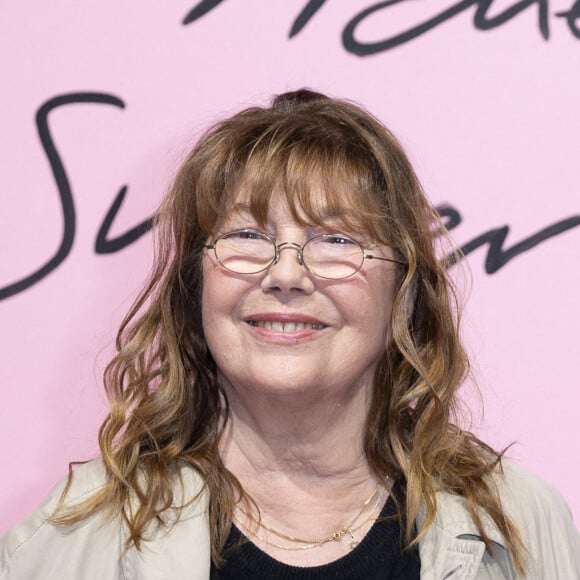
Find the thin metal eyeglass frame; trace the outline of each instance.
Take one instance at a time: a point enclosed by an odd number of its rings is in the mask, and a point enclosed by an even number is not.
[[[281,250],[288,248],[296,250],[299,265],[303,266],[313,275],[321,279],[336,280],[348,279],[356,274],[363,266],[365,259],[374,259],[394,263],[405,266],[407,265],[404,261],[368,254],[362,245],[356,240],[345,234],[321,234],[308,239],[302,246],[295,242],[284,242],[280,244],[276,244],[276,239],[264,232],[259,232],[249,229],[239,229],[226,232],[217,237],[211,244],[204,244],[203,247],[214,251],[215,258],[222,267],[230,272],[241,275],[253,275],[258,274],[267,270],[279,262],[281,254]],[[342,235],[350,240],[360,248],[363,257],[361,262],[357,269],[350,274],[336,278],[321,275],[311,270],[306,262],[304,261],[303,254],[304,247],[313,240],[328,237],[335,237],[338,235]],[[223,238],[232,234],[245,232],[258,234],[269,240],[272,244],[274,248],[274,255],[271,261],[264,267],[254,272],[238,272],[227,267],[220,259],[217,253],[216,247],[218,242]]]

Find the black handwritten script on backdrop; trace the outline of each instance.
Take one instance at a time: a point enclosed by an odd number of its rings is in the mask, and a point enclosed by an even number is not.
[[[122,100],[113,95],[102,93],[87,92],[66,94],[49,99],[36,112],[36,123],[39,139],[52,171],[58,193],[63,220],[63,229],[60,244],[53,256],[31,273],[18,280],[0,288],[0,300],[13,296],[31,287],[55,271],[66,259],[72,248],[76,231],[76,215],[74,197],[63,161],[59,153],[49,127],[49,115],[57,109],[77,104],[94,104],[114,106],[123,109],[125,106]],[[151,219],[147,219],[116,238],[108,238],[109,231],[127,193],[127,186],[123,186],[117,194],[100,227],[96,237],[95,250],[96,254],[106,254],[118,251],[135,241],[151,228]]]
[[[104,93],[85,92],[65,94],[49,99],[36,112],[36,123],[40,142],[51,168],[59,198],[63,221],[63,229],[60,245],[53,256],[31,273],[16,281],[0,287],[0,301],[26,290],[57,270],[69,255],[73,245],[76,229],[75,200],[62,157],[59,153],[49,126],[49,117],[54,110],[80,104],[107,105],[122,109],[126,106],[119,97]],[[483,246],[487,246],[487,253],[484,266],[487,273],[492,274],[498,271],[514,258],[532,249],[541,243],[575,227],[580,226],[580,215],[573,215],[550,225],[510,246],[504,247],[510,228],[506,225],[487,230],[461,246],[459,255],[466,256]],[[117,252],[135,242],[152,228],[153,218],[147,218],[117,237],[110,237],[110,230],[121,208],[128,191],[128,186],[123,184],[103,219],[95,238],[94,252],[99,256]],[[463,221],[458,209],[450,205],[439,205],[437,209],[447,229],[452,230]],[[455,255],[444,258],[447,265],[451,266],[459,259]]]
[[[371,42],[361,42],[355,37],[358,26],[365,21],[382,12],[396,18],[396,9],[410,2],[417,4],[417,0],[388,0],[369,5],[353,16],[343,29],[342,40],[344,48],[349,52],[359,56],[366,56],[389,50],[407,43],[444,24],[467,10],[474,8],[473,25],[476,30],[487,31],[500,27],[522,13],[531,10],[536,10],[539,33],[547,41],[550,36],[550,7],[549,0],[520,0],[491,17],[488,13],[499,4],[493,0],[463,0],[454,3],[450,2],[450,6],[434,15],[426,18],[403,30],[379,41]],[[309,0],[296,17],[290,29],[289,38],[296,37],[328,0]],[[580,40],[580,0],[576,0],[568,10],[554,13],[555,17],[563,19],[574,37]],[[203,17],[226,0],[202,0],[195,5],[182,20],[182,25],[188,25]],[[427,3],[423,3],[427,12]]]

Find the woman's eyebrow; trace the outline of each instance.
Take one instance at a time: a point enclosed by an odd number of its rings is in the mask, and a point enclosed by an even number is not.
[[[242,202],[236,202],[234,205],[233,209],[233,213],[236,214],[244,214],[251,215],[251,211],[250,206],[248,203]]]
[[[345,208],[337,208],[323,207],[318,210],[317,215],[323,220],[330,220],[328,221],[337,220],[343,220],[345,213]]]
[[[341,217],[348,208],[342,207],[339,208],[326,206],[322,206],[321,208],[316,208],[316,212],[320,217],[325,218],[332,218]],[[240,212],[251,213],[250,204],[247,202],[242,201],[234,202],[234,210]]]
[[[323,227],[326,225],[332,227],[339,227],[344,225],[344,218],[345,208],[340,208],[325,206],[315,209],[315,215],[317,216],[311,226]],[[235,203],[234,204],[232,214],[230,215],[230,219],[234,219],[238,218],[243,219],[255,219],[251,211],[250,204],[246,202],[240,201]],[[307,217],[306,222],[310,221]]]

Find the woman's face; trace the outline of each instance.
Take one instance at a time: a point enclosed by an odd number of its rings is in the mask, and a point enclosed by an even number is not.
[[[296,249],[283,249],[279,262],[266,271],[250,275],[234,274],[224,269],[216,260],[213,251],[207,249],[203,262],[202,314],[205,337],[222,376],[237,392],[252,391],[282,395],[305,393],[325,395],[331,392],[340,397],[348,397],[363,389],[371,389],[374,369],[385,348],[390,330],[390,319],[396,281],[395,264],[378,260],[366,260],[360,270],[350,278],[339,280],[328,280],[317,278],[298,262]],[[272,195],[265,231],[275,237],[276,243],[295,242],[302,245],[310,238],[326,231],[317,226],[302,226],[293,220],[283,195]],[[219,234],[242,228],[259,228],[249,212],[243,209],[243,197],[240,196],[240,210],[233,213],[219,229]],[[364,245],[367,250],[377,256],[394,257],[390,248]],[[345,229],[337,225],[331,233]]]

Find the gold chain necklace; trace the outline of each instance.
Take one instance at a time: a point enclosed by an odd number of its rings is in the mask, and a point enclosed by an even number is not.
[[[258,520],[251,514],[238,505],[236,506],[238,510],[260,527],[272,534],[280,538],[293,542],[303,544],[302,546],[287,546],[272,542],[260,535],[250,530],[248,526],[239,521],[238,522],[247,534],[252,535],[262,543],[273,546],[280,549],[290,551],[296,551],[305,550],[321,546],[332,541],[339,541],[347,534],[351,537],[350,545],[350,549],[354,549],[359,543],[355,538],[353,533],[361,529],[372,519],[376,519],[375,512],[380,502],[381,498],[378,492],[381,486],[379,484],[372,493],[365,501],[360,509],[351,521],[335,532],[323,538],[317,539],[306,539],[293,536],[278,531]],[[355,527],[353,527],[375,496],[376,500],[371,510],[370,515],[362,523]]]

